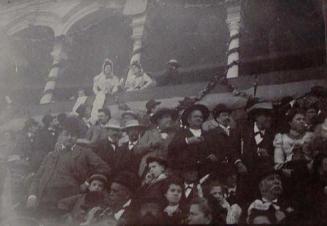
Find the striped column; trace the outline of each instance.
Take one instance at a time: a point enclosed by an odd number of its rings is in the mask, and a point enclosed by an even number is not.
[[[48,80],[45,86],[43,93],[43,95],[40,101],[40,104],[48,104],[52,102],[56,85],[56,81],[62,70],[64,61],[68,60],[67,59],[67,56],[64,50],[65,44],[65,36],[62,35],[55,38],[55,42],[54,45],[53,50],[51,54],[53,58],[53,62],[48,76]]]
[[[228,48],[227,59],[227,73],[226,77],[229,78],[234,78],[238,77],[239,73],[239,39],[240,28],[241,12],[241,7],[240,0],[225,0],[226,5],[227,9],[227,17],[226,22],[228,26],[230,35],[230,39]]]
[[[131,26],[133,30],[132,38],[133,42],[133,49],[132,56],[130,62],[131,63],[135,61],[140,62],[142,45],[142,39],[144,31],[144,27],[146,19],[146,10],[145,12],[133,16]]]

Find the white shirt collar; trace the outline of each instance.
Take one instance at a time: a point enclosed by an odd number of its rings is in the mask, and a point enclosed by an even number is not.
[[[254,124],[254,133],[260,132],[264,134],[265,132],[265,130],[260,130],[258,127],[256,121]]]
[[[200,137],[202,134],[202,130],[200,129],[195,129],[189,128],[190,132],[196,137]]]
[[[114,217],[117,221],[121,218],[125,211],[128,206],[130,206],[131,202],[131,199],[129,199],[123,206],[123,207],[114,214]]]

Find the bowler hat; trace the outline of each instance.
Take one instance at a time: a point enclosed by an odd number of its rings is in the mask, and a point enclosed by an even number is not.
[[[204,105],[200,104],[195,104],[184,110],[181,117],[182,122],[184,125],[188,125],[188,118],[189,116],[192,112],[197,110],[202,112],[203,116],[203,120],[206,121],[208,119],[210,112],[208,108]]]

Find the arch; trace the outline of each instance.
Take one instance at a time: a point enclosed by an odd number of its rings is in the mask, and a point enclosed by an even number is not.
[[[93,2],[85,7],[79,10],[78,10],[72,15],[65,21],[61,30],[61,33],[65,35],[66,34],[67,34],[72,27],[79,21],[96,12],[100,12],[104,10],[105,9],[116,9],[120,7],[116,5],[112,5],[104,6],[97,2]],[[121,5],[121,12],[123,8],[123,5]]]
[[[42,11],[38,12],[34,12],[26,14],[8,23],[5,29],[6,34],[10,36],[13,35],[18,32],[27,28],[32,25],[39,26],[43,26],[51,28],[54,32],[55,35],[59,35],[58,33],[58,29],[60,26],[61,22],[60,17],[53,13],[45,11]]]

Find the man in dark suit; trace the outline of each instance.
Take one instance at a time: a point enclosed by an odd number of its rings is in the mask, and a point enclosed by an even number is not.
[[[231,121],[230,117],[231,110],[226,107],[226,106],[222,104],[218,104],[213,111],[213,116],[216,121],[218,125],[217,127],[207,132],[207,138],[209,147],[214,154],[217,159],[217,166],[219,171],[223,171],[230,166],[234,166],[240,174],[247,172],[246,166],[242,162],[240,154],[236,144],[237,138],[235,129],[231,129],[230,123]]]
[[[80,133],[77,119],[69,116],[64,123],[64,129],[60,136],[61,138],[61,143],[56,146],[55,151],[49,153],[45,158],[35,176],[31,185],[27,202],[27,207],[33,208],[38,207],[38,212],[44,216],[55,216],[60,213],[57,208],[57,204],[58,200],[80,193],[80,185],[84,183],[93,173],[100,173],[109,176],[110,174],[110,167],[94,153],[90,150],[77,145],[76,144],[76,140]]]
[[[206,137],[202,129],[202,123],[207,119],[209,115],[209,111],[207,107],[203,105],[199,104],[195,104],[184,111],[182,115],[182,121],[186,128],[182,128],[178,131],[168,147],[168,163],[170,168],[177,173],[186,173],[191,170],[197,172],[201,177],[208,173],[212,170],[212,166],[217,160],[214,154],[209,152],[210,150],[206,141]]]
[[[35,155],[32,156],[35,156],[31,160],[32,169],[35,173],[41,164],[44,158],[49,152],[54,151],[55,144],[57,143],[58,136],[59,130],[58,130],[56,121],[55,117],[49,114],[46,114],[42,119],[43,127],[41,127],[35,137]]]
[[[241,127],[239,136],[241,157],[242,161],[245,165],[248,171],[248,175],[240,177],[240,188],[243,192],[244,197],[244,201],[249,201],[253,198],[255,194],[254,192],[256,187],[255,182],[257,176],[260,171],[265,170],[273,165],[273,152],[274,150],[273,145],[274,133],[271,128],[272,114],[272,103],[257,103],[248,109],[249,119],[251,120],[248,124]]]

